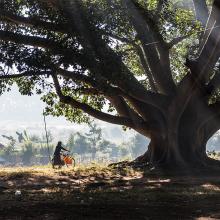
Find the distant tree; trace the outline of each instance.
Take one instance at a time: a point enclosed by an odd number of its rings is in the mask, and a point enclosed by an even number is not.
[[[38,155],[42,157],[48,157],[48,159],[50,155],[51,157],[53,150],[54,152],[54,145],[51,143],[50,142],[48,146],[46,143],[40,143],[39,145],[38,143],[37,149]]]
[[[99,142],[98,146],[98,150],[104,153],[110,153],[112,152],[112,148],[116,147],[116,145],[107,140],[103,139]]]
[[[17,131],[16,133],[18,137],[18,142],[20,143],[30,141],[36,142],[40,142],[41,140],[41,139],[38,135],[34,134],[35,135],[29,135],[27,131],[25,129],[23,132],[19,132]]]
[[[15,139],[10,137],[9,140],[11,141],[4,147],[3,152],[3,156],[7,161],[12,162],[13,162],[12,159],[12,157],[15,152],[15,146],[16,142]]]
[[[45,143],[47,142],[47,138],[48,138],[48,142],[52,142],[53,140],[53,136],[51,131],[50,130],[47,132],[47,136],[46,138],[46,134],[42,135],[42,142]]]
[[[119,147],[119,154],[121,158],[122,158],[126,157],[130,155],[129,146],[128,148],[129,144],[130,143],[124,142],[120,144]]]
[[[6,146],[4,144],[0,143],[0,150],[4,149]]]
[[[116,158],[120,157],[119,156],[120,151],[119,147],[115,144],[112,143],[111,146],[111,151],[110,156]]]
[[[26,130],[24,130],[23,133],[24,141],[29,141],[30,139],[30,138]]]
[[[21,132],[16,131],[16,133],[18,137],[18,142],[20,143],[24,140],[23,133]]]
[[[88,124],[89,128],[89,133],[87,133],[85,134],[92,145],[95,145],[101,140],[102,136],[102,132],[101,127],[100,129],[96,123],[90,123]]]
[[[40,143],[42,141],[40,137],[41,136],[35,135],[37,134],[33,134],[31,135],[30,136],[30,141],[34,142],[35,143]]]
[[[88,139],[88,140],[90,144],[90,152],[92,153],[92,157],[94,160],[96,152],[99,150],[99,145],[102,138],[102,132],[101,127],[100,129],[96,123],[89,123],[89,133],[87,133],[85,134]]]
[[[86,136],[83,135],[78,132],[77,132],[75,136],[74,146],[72,152],[73,150],[73,154],[74,153],[81,155],[89,152],[90,148],[90,145],[88,141]]]
[[[73,151],[75,144],[75,138],[76,138],[74,134],[70,134],[69,139],[68,137],[67,145],[71,152],[72,151]]]
[[[2,137],[10,141],[16,142],[17,141],[13,138],[15,137],[4,135],[2,135]]]
[[[149,143],[149,140],[148,140],[143,136],[139,134],[137,134],[133,137],[135,138],[132,138],[130,146],[131,146],[132,156],[132,157],[136,157],[135,158],[141,155],[145,152],[147,147]]]
[[[35,148],[33,143],[30,141],[25,141],[21,147],[22,147],[21,155],[22,161],[24,165],[30,165],[31,163],[31,159],[36,153],[37,152]]]

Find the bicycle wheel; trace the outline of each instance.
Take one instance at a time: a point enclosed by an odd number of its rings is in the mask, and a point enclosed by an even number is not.
[[[51,163],[53,169],[55,169],[54,158],[52,158]]]
[[[75,167],[76,166],[76,162],[74,158],[72,157],[71,156],[72,162],[72,167]]]

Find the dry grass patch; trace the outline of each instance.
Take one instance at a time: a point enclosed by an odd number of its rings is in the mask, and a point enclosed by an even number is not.
[[[13,213],[17,212],[16,217],[19,216],[26,220],[30,215],[32,219],[47,219],[44,215],[55,216],[51,219],[60,219],[59,210],[66,219],[136,219],[145,219],[141,217],[151,216],[151,219],[164,219],[164,214],[170,217],[167,219],[192,219],[203,216],[218,216],[218,210],[220,210],[220,176],[173,176],[159,175],[150,171],[138,171],[130,168],[112,169],[103,165],[92,164],[88,167],[83,166],[72,168],[63,168],[59,170],[53,170],[50,166],[22,168],[0,168],[0,183],[4,183],[6,187],[0,190],[0,218],[7,213],[11,213],[8,219],[16,219]],[[15,196],[15,190],[20,190],[22,194],[21,199],[18,201]],[[42,218],[35,218],[35,216],[42,216]],[[61,205],[62,210],[58,209]],[[117,218],[120,214],[121,218]],[[80,218],[85,215],[85,218]]]

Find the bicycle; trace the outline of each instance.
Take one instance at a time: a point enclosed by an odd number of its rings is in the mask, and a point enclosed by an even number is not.
[[[75,167],[76,163],[74,157],[72,155],[68,154],[61,154],[61,160],[60,162],[56,162],[54,159],[54,157],[51,162],[52,162],[52,166],[55,170],[55,166],[58,166],[58,168],[62,168],[61,167],[66,165],[68,167],[73,166],[71,167]]]

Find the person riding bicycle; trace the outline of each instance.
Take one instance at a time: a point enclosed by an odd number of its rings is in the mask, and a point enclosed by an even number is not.
[[[62,150],[65,151],[71,152],[63,147],[62,148],[62,143],[63,142],[59,141],[55,149],[54,154],[54,165],[64,165],[64,162],[61,158],[61,152]]]

